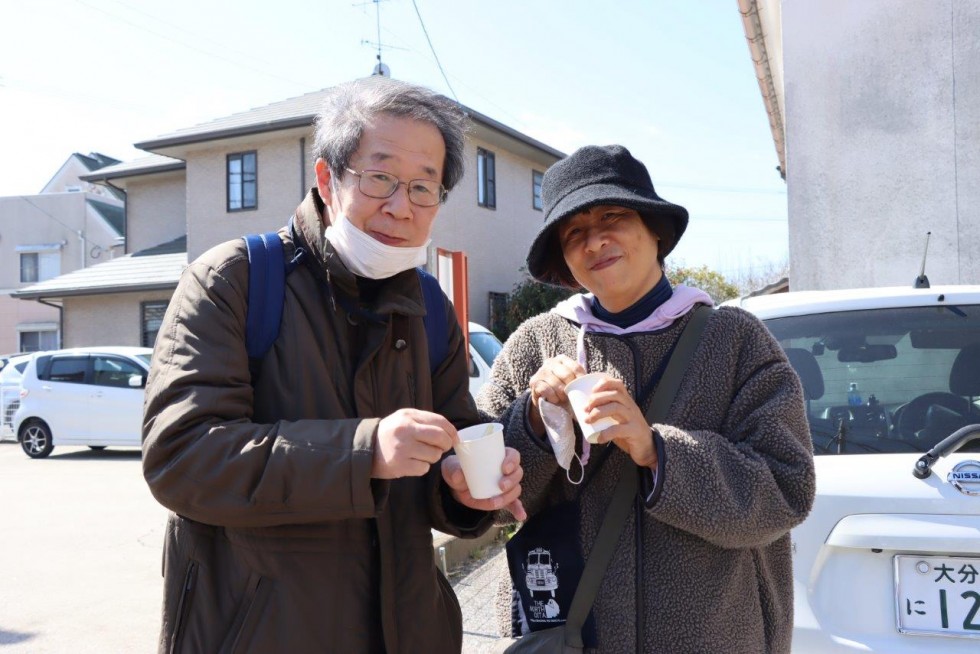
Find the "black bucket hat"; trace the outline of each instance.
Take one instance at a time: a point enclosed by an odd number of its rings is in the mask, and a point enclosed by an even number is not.
[[[557,228],[562,220],[597,205],[616,205],[636,210],[659,239],[659,255],[662,259],[673,250],[686,228],[689,214],[685,208],[662,199],[655,191],[649,174],[643,163],[633,157],[625,147],[618,145],[604,146],[586,146],[554,164],[545,172],[542,184],[542,197],[545,214],[544,224],[532,243],[527,258],[527,268],[532,277],[541,282],[565,286],[576,286],[564,260],[557,237]]]

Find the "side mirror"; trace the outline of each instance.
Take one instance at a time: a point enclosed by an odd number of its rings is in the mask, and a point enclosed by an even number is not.
[[[128,382],[128,386],[132,388],[143,388],[145,385],[145,376],[141,375],[134,375],[129,376]]]

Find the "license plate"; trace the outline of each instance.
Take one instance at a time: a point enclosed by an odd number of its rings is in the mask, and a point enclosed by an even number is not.
[[[898,631],[904,633],[980,638],[980,558],[895,555],[894,559],[897,620]]]

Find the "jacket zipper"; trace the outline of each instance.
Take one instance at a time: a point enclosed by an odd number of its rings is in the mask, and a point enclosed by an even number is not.
[[[185,625],[191,602],[191,592],[193,588],[196,577],[196,562],[191,561],[188,566],[179,602],[177,608],[177,615],[170,650],[170,654],[177,654]]]

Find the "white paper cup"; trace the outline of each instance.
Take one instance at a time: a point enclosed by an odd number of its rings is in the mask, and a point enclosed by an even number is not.
[[[485,423],[463,429],[458,432],[461,442],[453,448],[459,459],[471,496],[476,499],[487,499],[501,494],[500,483],[503,477],[502,466],[505,456],[505,452],[502,423]]]
[[[602,373],[591,373],[577,378],[565,386],[565,390],[573,410],[574,414],[584,436],[589,443],[595,444],[597,436],[600,432],[607,428],[618,424],[616,420],[610,417],[603,418],[591,424],[585,422],[586,415],[585,408],[590,399],[594,386],[604,379],[609,377]]]

